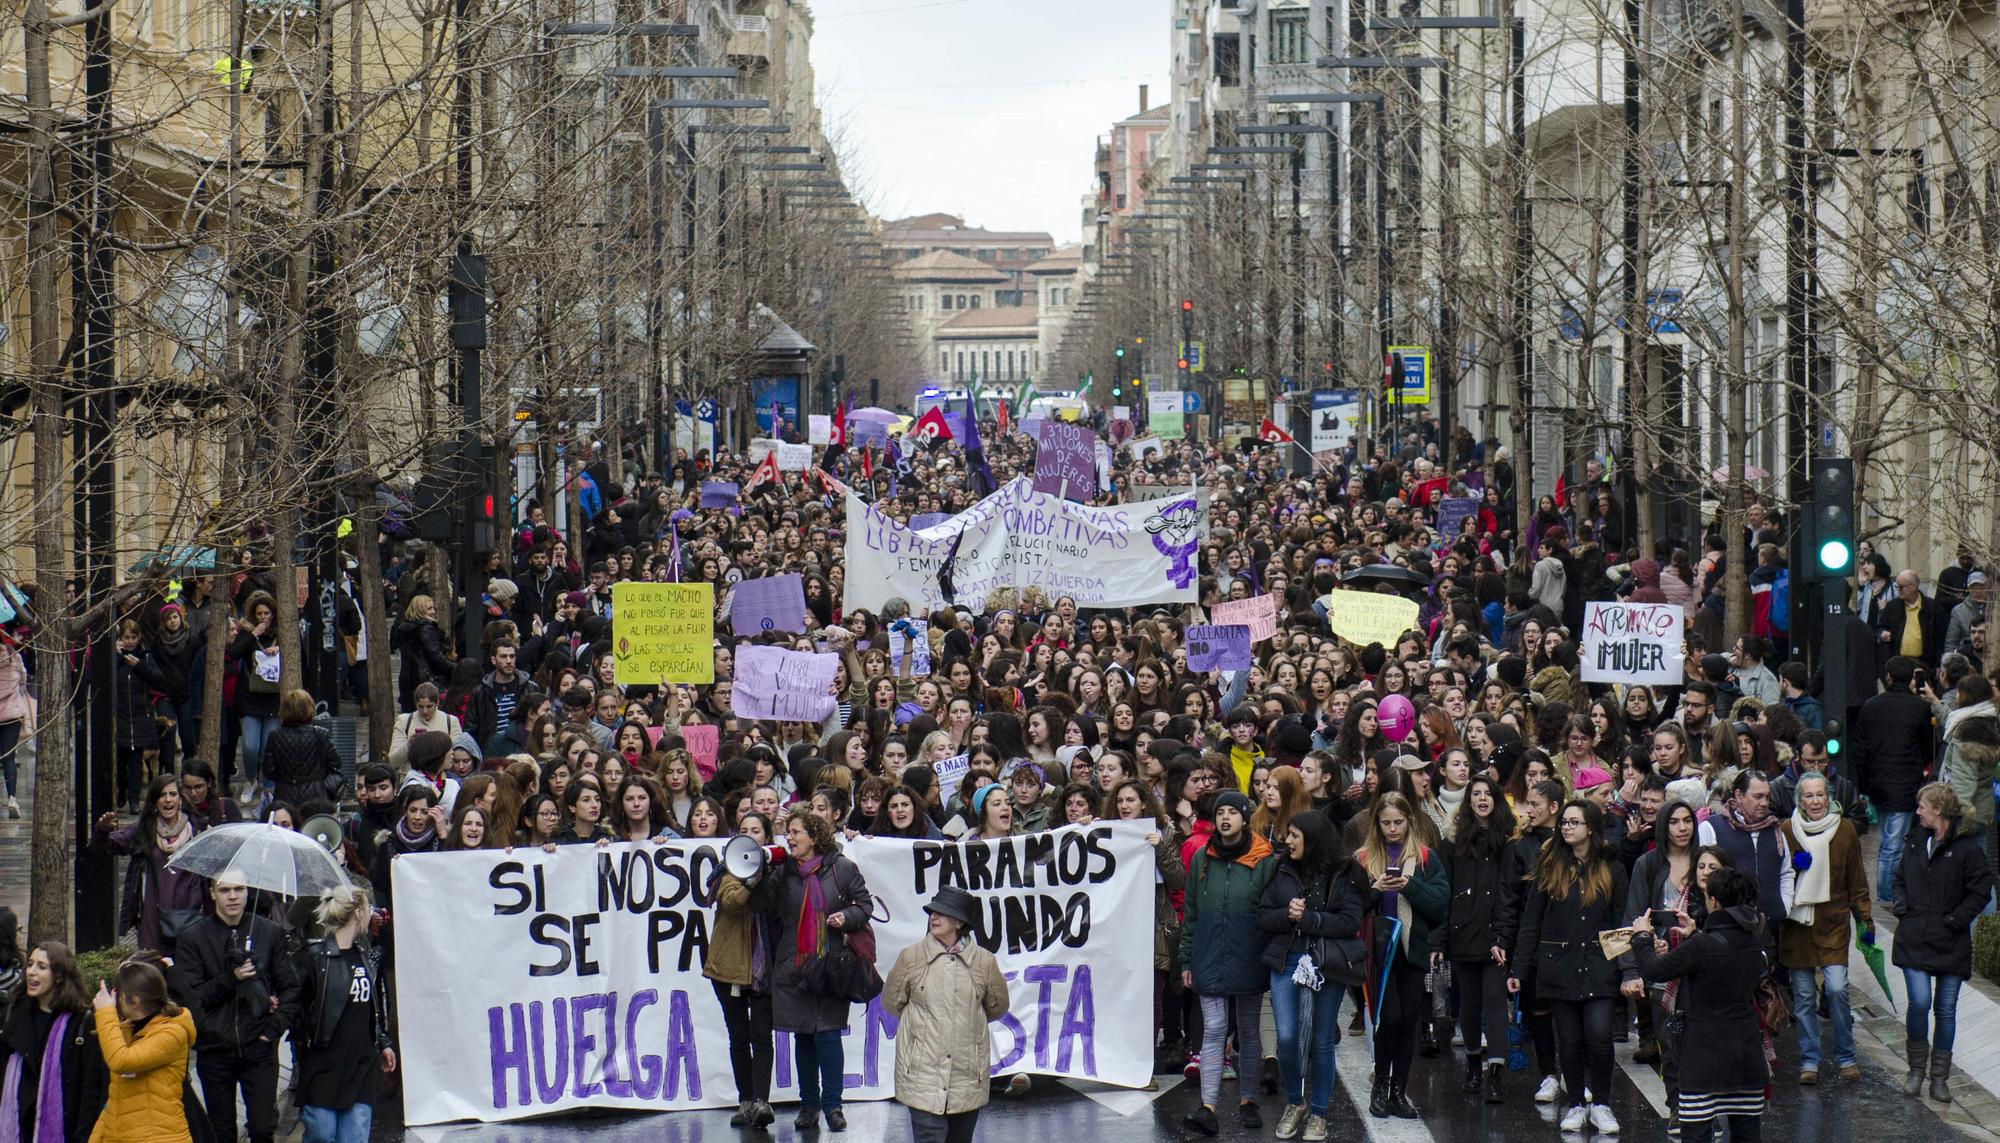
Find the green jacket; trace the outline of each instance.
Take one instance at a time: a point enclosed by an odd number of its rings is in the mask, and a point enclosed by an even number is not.
[[[1418,848],[1420,860],[1413,870],[1409,870],[1409,882],[1398,894],[1397,916],[1404,922],[1400,949],[1408,962],[1421,968],[1427,968],[1435,927],[1442,942],[1450,907],[1451,887],[1442,859],[1436,849]],[[1362,896],[1367,912],[1379,912],[1384,895],[1373,889],[1365,865],[1358,858],[1353,867],[1355,884]],[[1406,866],[1411,855],[1405,851]]]
[[[1263,891],[1276,873],[1278,861],[1268,842],[1253,835],[1248,850],[1233,861],[1213,855],[1207,844],[1195,852],[1187,875],[1179,962],[1192,974],[1195,993],[1213,996],[1253,994],[1267,989],[1269,972],[1261,962],[1263,937],[1256,920]]]

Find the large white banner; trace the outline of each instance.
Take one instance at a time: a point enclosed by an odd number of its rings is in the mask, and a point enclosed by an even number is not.
[[[877,611],[892,597],[903,597],[919,613],[955,602],[977,609],[995,587],[1040,585],[1053,600],[1069,595],[1082,607],[1196,602],[1199,546],[1206,537],[1208,493],[1204,489],[1131,504],[1092,508],[1033,491],[1032,481],[1022,476],[951,520],[914,532],[850,492],[847,497],[844,608]],[[948,601],[939,573],[946,570],[953,593]]]
[[[407,1125],[463,1120],[503,1121],[590,1107],[669,1110],[729,1106],[736,1102],[724,1022],[709,981],[701,975],[712,918],[711,884],[719,858],[714,843],[689,842],[411,855],[395,861],[396,986]],[[846,845],[874,895],[879,968],[885,979],[901,951],[925,934],[924,904],[946,883],[972,891],[986,912],[979,941],[995,953],[1011,987],[1012,1011],[991,1025],[995,1075],[1025,1071],[1141,1087],[1151,1072],[1153,861],[1139,827],[1101,823],[990,842],[937,843],[859,838]],[[845,1041],[847,1099],[892,1098],[896,1024],[877,1002],[855,1006]],[[790,1036],[778,1032],[773,1101],[796,1100]]]
[[[1582,681],[1589,683],[1619,683],[1677,687],[1686,681],[1683,663],[1684,628],[1682,608],[1677,605],[1588,602],[1580,639]]]

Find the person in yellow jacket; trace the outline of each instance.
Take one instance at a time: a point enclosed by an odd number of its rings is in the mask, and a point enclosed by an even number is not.
[[[115,995],[101,983],[93,1005],[99,1044],[110,1074],[108,1101],[90,1136],[90,1143],[192,1143],[182,1096],[195,1029],[193,1017],[171,1000],[164,974],[151,964],[129,960],[118,969],[118,988]]]
[[[987,1024],[1009,1011],[1009,989],[993,955],[974,941],[979,915],[979,904],[965,889],[945,885],[928,906],[928,934],[901,952],[883,988],[882,1007],[898,1020],[894,1097],[909,1109],[915,1143],[971,1143],[979,1110],[989,1100],[990,1040]]]

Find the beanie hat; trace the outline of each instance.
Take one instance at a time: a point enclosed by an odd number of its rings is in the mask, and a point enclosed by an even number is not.
[[[1217,796],[1214,808],[1218,811],[1224,808],[1233,808],[1247,819],[1251,813],[1251,803],[1247,796],[1240,792],[1228,789]]]
[[[985,803],[1002,788],[1000,783],[994,782],[981,787],[973,793],[970,804],[974,814],[975,822],[983,821],[983,811]]]
[[[511,579],[497,578],[489,581],[486,594],[490,596],[494,601],[505,604],[510,604],[518,595],[518,587]]]
[[[1312,750],[1312,734],[1306,727],[1294,721],[1287,720],[1280,723],[1274,736],[1275,753],[1288,757],[1300,757]]]
[[[1494,668],[1501,681],[1511,689],[1517,691],[1523,688],[1527,679],[1527,665],[1525,660],[1518,656],[1510,655],[1498,660]]]
[[[1579,792],[1596,786],[1610,783],[1612,778],[1609,772],[1597,766],[1587,765],[1576,769],[1573,773],[1573,788]]]
[[[564,595],[564,602],[569,606],[581,608],[588,605],[588,593],[581,591],[570,591]]]

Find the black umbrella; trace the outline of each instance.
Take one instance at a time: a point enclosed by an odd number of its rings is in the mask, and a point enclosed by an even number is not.
[[[1398,565],[1388,564],[1372,564],[1348,571],[1340,577],[1343,583],[1386,583],[1399,588],[1409,587],[1418,588],[1428,587],[1432,581],[1430,577],[1412,569]]]

